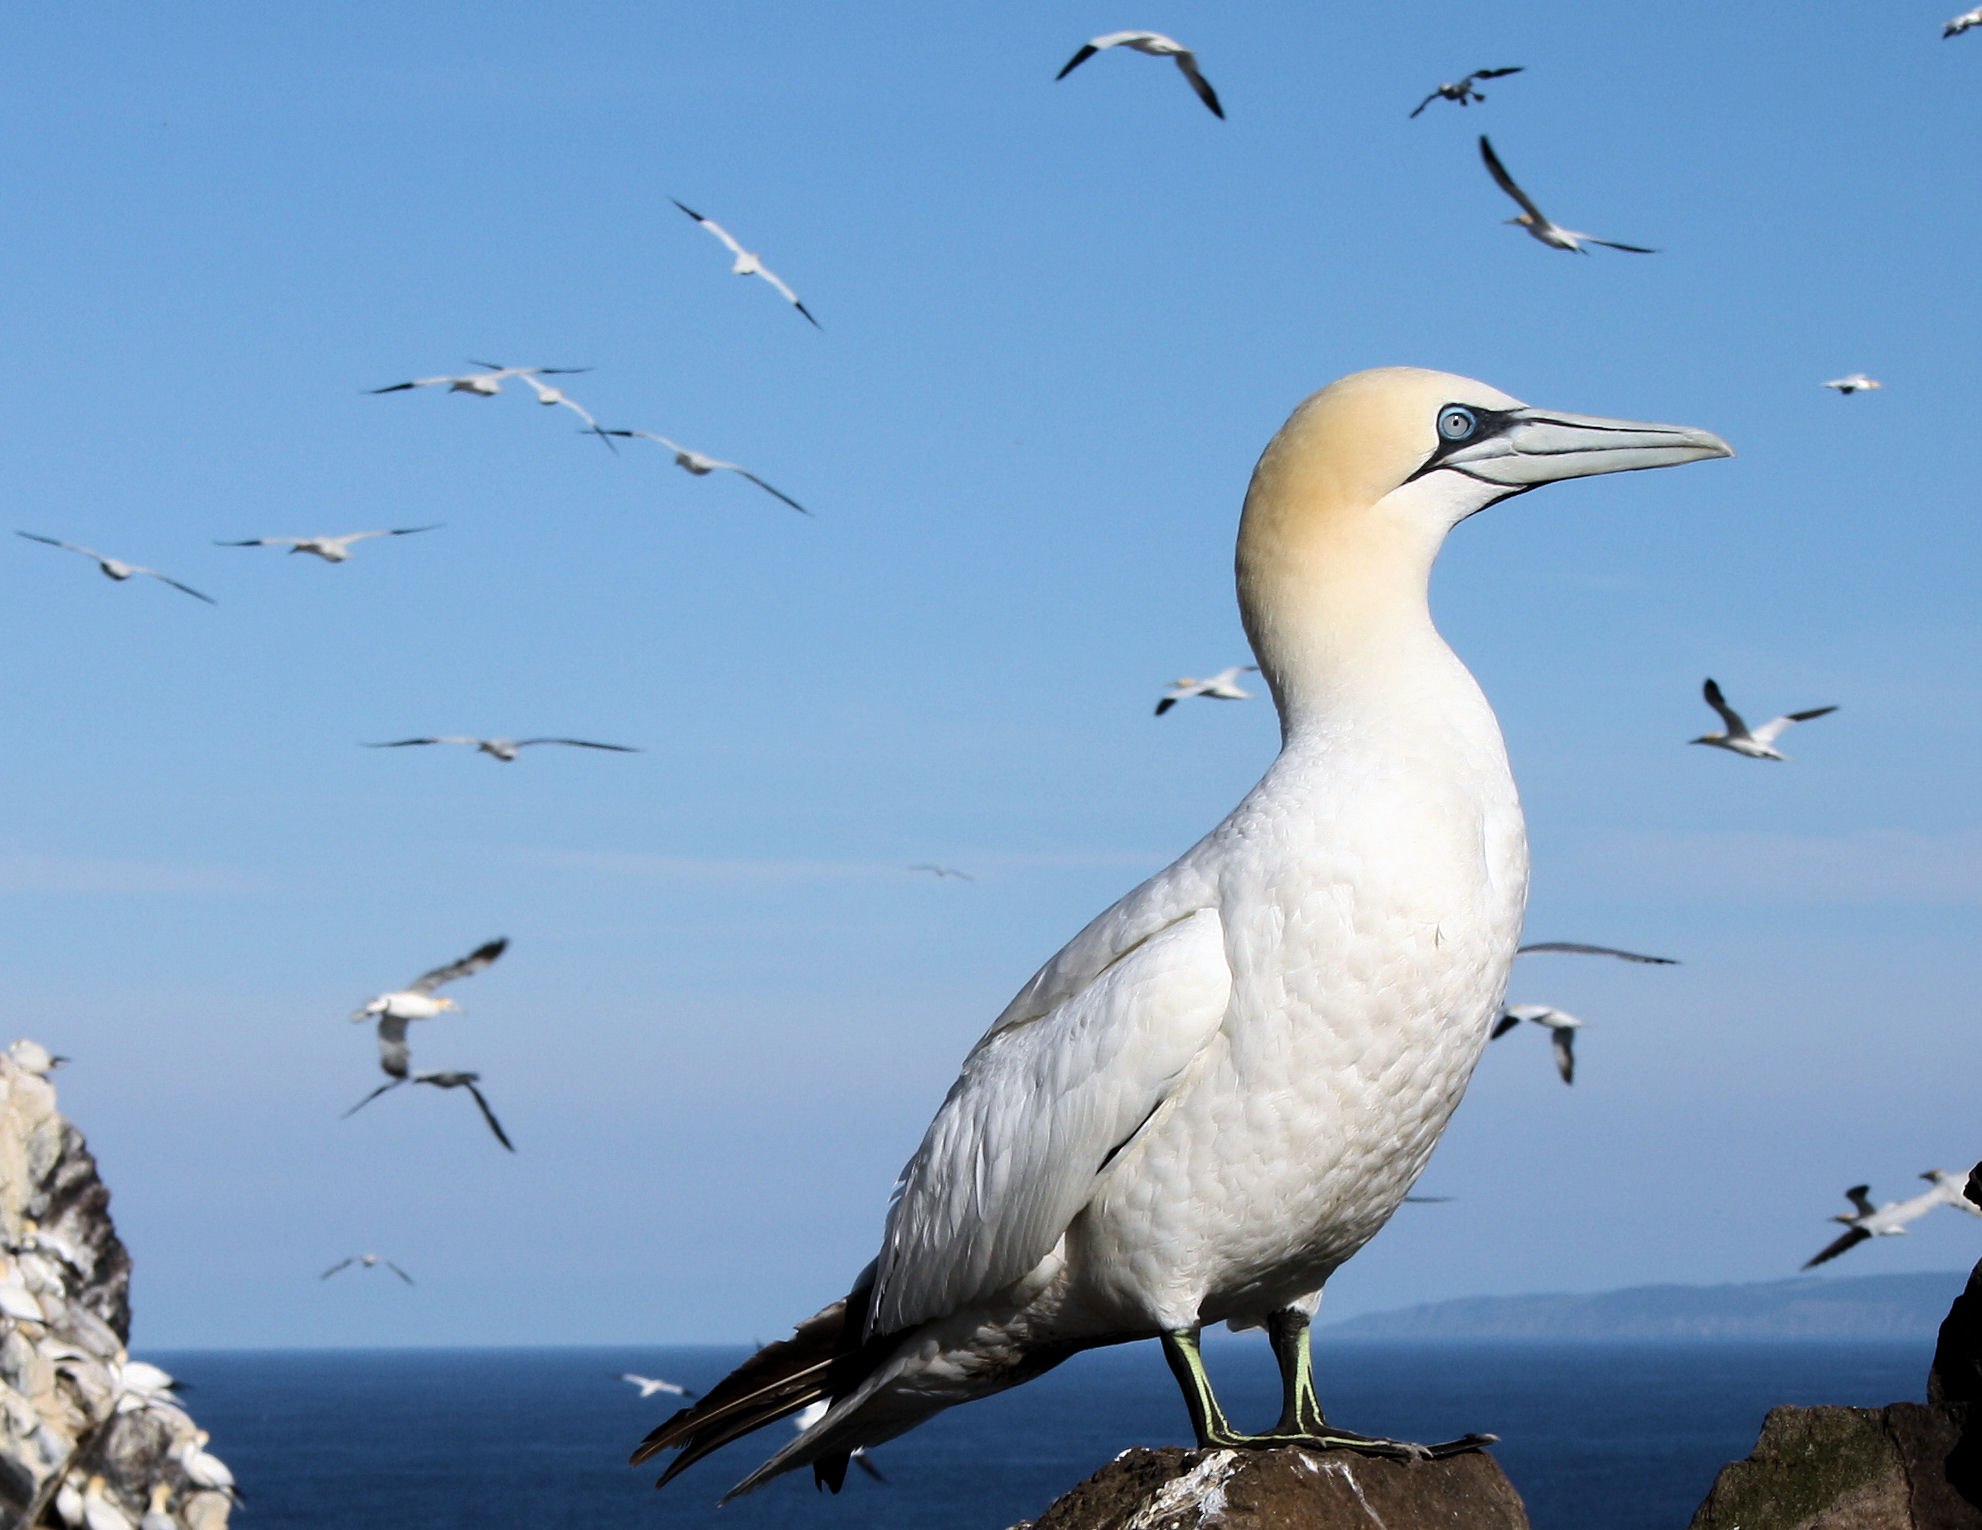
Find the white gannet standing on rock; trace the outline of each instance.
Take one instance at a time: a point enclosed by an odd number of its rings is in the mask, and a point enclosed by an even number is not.
[[[1253,696],[1237,684],[1238,675],[1257,672],[1258,666],[1231,666],[1212,676],[1204,678],[1180,677],[1155,705],[1154,716],[1162,716],[1180,700],[1200,696],[1218,699],[1246,700]]]
[[[7,1056],[14,1065],[38,1077],[45,1077],[48,1073],[70,1061],[68,1057],[52,1054],[45,1046],[30,1038],[22,1037],[11,1043],[7,1050]]]
[[[1708,705],[1721,717],[1727,730],[1723,733],[1712,733],[1690,740],[1689,744],[1708,745],[1728,750],[1751,758],[1784,761],[1788,758],[1774,748],[1775,741],[1791,725],[1827,715],[1839,709],[1836,704],[1779,716],[1751,730],[1740,715],[1728,706],[1716,681],[1709,676],[1703,684],[1703,696]]]
[[[1074,69],[1098,52],[1120,46],[1151,56],[1172,58],[1200,99],[1214,115],[1223,120],[1225,114],[1213,88],[1201,73],[1194,52],[1172,39],[1157,32],[1130,30],[1097,36],[1082,46],[1055,77],[1062,80]]]
[[[1030,980],[977,1044],[895,1187],[879,1255],[836,1301],[648,1435],[633,1460],[679,1448],[662,1482],[729,1441],[823,1399],[829,1411],[732,1490],[740,1493],[801,1465],[837,1488],[854,1449],[890,1440],[943,1408],[1021,1383],[1087,1347],[1158,1337],[1182,1389],[1199,1445],[1344,1447],[1406,1457],[1482,1444],[1477,1436],[1430,1448],[1353,1434],[1325,1420],[1313,1389],[1307,1326],[1322,1286],[1397,1209],[1441,1136],[1498,1014],[1524,916],[1528,862],[1521,809],[1492,709],[1430,619],[1428,578],[1446,533],[1476,511],[1554,480],[1729,456],[1725,442],[1703,431],[1534,410],[1488,385],[1439,372],[1390,367],[1346,377],[1304,402],[1267,447],[1252,477],[1237,543],[1237,589],[1246,631],[1281,715],[1283,748],[1263,778],[1227,818],[1179,859],[1097,917]],[[1198,1350],[1202,1325],[1265,1325],[1282,1372],[1285,1411],[1267,1434],[1242,1434],[1220,1412]]]

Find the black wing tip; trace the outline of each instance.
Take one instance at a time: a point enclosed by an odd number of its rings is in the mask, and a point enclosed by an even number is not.
[[[1062,79],[1075,68],[1098,51],[1091,43],[1083,45],[1069,61],[1062,68],[1055,77],[1056,81]]]
[[[692,219],[699,223],[707,221],[703,216],[675,198],[671,197],[668,199],[679,209]]]

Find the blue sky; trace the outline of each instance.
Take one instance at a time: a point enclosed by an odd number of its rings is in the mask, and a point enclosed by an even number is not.
[[[1408,1209],[1331,1287],[1338,1314],[1453,1295],[1782,1277],[1822,1244],[1847,1183],[1897,1197],[1920,1169],[1972,1162],[1982,827],[1972,787],[1978,745],[1972,157],[1982,36],[1942,42],[1932,5],[1777,13],[1731,7],[1161,5],[1146,11],[992,3],[931,7],[113,6],[0,21],[8,334],[0,463],[15,525],[151,564],[216,596],[216,609],[21,541],[0,551],[7,643],[0,1024],[76,1057],[58,1081],[113,1185],[144,1345],[651,1342],[766,1337],[838,1294],[876,1245],[888,1187],[976,1035],[1022,981],[1092,914],[1212,826],[1270,760],[1277,734],[1266,702],[1149,711],[1167,681],[1246,659],[1230,586],[1230,544],[1252,459],[1300,397],[1350,369],[1401,361],[1471,374],[1541,405],[1708,426],[1738,447],[1736,461],[1566,485],[1499,507],[1456,532],[1435,578],[1436,612],[1501,714],[1531,820],[1534,937],[1607,940],[1684,957],[1677,970],[1525,959],[1511,995],[1584,1015],[1576,1087],[1558,1084],[1537,1030],[1496,1042],[1422,1187],[1452,1204]],[[355,1003],[500,933],[511,953],[458,992],[468,1013],[414,1032],[420,1066],[477,1067],[520,1152],[497,1150],[462,1097],[394,1095],[340,1122],[378,1074]],[[694,480],[636,441],[616,459],[525,399],[365,392],[471,358],[592,368],[569,391],[600,416],[743,462],[817,512],[807,521],[730,475]],[[1771,767],[1696,748],[1704,674],[1752,714],[1838,702]],[[1520,234],[1476,158],[1480,130],[1552,216],[1662,254],[1552,253]],[[1135,24],[1190,42],[1230,113],[1214,121],[1167,63],[1116,52],[1052,80],[1085,36]],[[635,756],[359,750],[358,741],[430,732],[566,733],[641,746]],[[1952,1214],[1854,1253],[1838,1273],[1965,1267],[1977,1228]],[[334,567],[212,540],[441,522]],[[806,297],[816,332],[668,204],[674,196],[727,225]],[[1485,105],[1405,114],[1440,79],[1508,63]],[[359,1248],[389,1253],[422,1284],[313,1277]],[[1841,400],[1817,384],[1863,367],[1885,391]],[[970,884],[908,874],[923,859],[971,869]]]

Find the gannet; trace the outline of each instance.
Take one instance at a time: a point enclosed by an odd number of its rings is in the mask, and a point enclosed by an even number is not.
[[[215,545],[233,547],[287,546],[291,554],[305,553],[314,555],[329,563],[338,564],[349,560],[351,546],[360,541],[383,537],[397,537],[438,529],[443,522],[419,527],[365,531],[334,536],[294,537],[267,537],[229,541],[216,541]]]
[[[755,275],[766,281],[816,328],[821,326],[790,286],[764,265],[756,253],[748,251],[722,226],[689,208],[674,198],[670,198],[676,207],[723,243],[735,258],[731,268],[732,274],[747,276]]]
[[[1633,253],[1658,253],[1652,249],[1603,239],[1560,226],[1547,217],[1515,182],[1499,160],[1486,136],[1481,134],[1479,142],[1482,157],[1495,181],[1524,211],[1507,222],[1524,227],[1535,239],[1554,249],[1583,253],[1582,244],[1589,243]]]
[[[1942,1170],[1929,1170],[1918,1177],[1930,1181],[1930,1189],[1912,1197],[1874,1207],[1868,1197],[1869,1185],[1856,1185],[1843,1192],[1854,1208],[1853,1214],[1838,1214],[1829,1219],[1847,1226],[1846,1232],[1801,1266],[1806,1270],[1826,1262],[1872,1237],[1904,1234],[1910,1225],[1940,1205],[1950,1205],[1982,1217],[1982,1209],[1969,1204],[1962,1192],[1965,1179]]]
[[[850,1291],[648,1435],[633,1460],[678,1447],[663,1483],[719,1446],[823,1398],[830,1410],[732,1491],[808,1464],[826,1485],[842,1482],[851,1450],[891,1439],[943,1408],[1017,1384],[1089,1346],[1159,1338],[1202,1446],[1299,1444],[1418,1456],[1428,1448],[1352,1434],[1324,1420],[1312,1386],[1307,1320],[1327,1277],[1375,1234],[1412,1186],[1459,1099],[1499,1010],[1523,920],[1528,867],[1522,813],[1493,711],[1429,616],[1429,571],[1449,528],[1487,506],[1552,481],[1731,455],[1709,432],[1536,410],[1485,384],[1438,372],[1389,367],[1344,378],[1303,403],[1264,451],[1247,494],[1236,551],[1240,613],[1283,723],[1280,756],[1229,817],[1183,856],[1096,918],[1026,984],[973,1050],[892,1195],[880,1251]],[[1285,1409],[1265,1435],[1241,1434],[1220,1411],[1198,1353],[1204,1323],[1265,1324],[1281,1367]]]
[[[736,463],[713,458],[691,450],[659,434],[637,429],[606,429],[603,435],[646,440],[661,445],[673,454],[675,464],[696,476],[705,476],[719,470],[736,473],[802,514],[812,514],[805,507],[764,480]]]
[[[974,880],[973,875],[956,868],[933,863],[917,863],[906,868],[912,871],[919,871],[931,873],[938,879],[952,878],[964,880]]]
[[[1225,114],[1213,88],[1200,71],[1194,53],[1169,37],[1154,32],[1130,30],[1097,36],[1084,44],[1060,71],[1055,80],[1061,79],[1097,52],[1121,45],[1150,56],[1172,58],[1200,99],[1221,120]]]
[[[481,1076],[477,1073],[455,1071],[403,1072],[373,1090],[342,1114],[346,1119],[384,1093],[407,1084],[428,1085],[445,1090],[462,1088],[468,1091],[486,1123],[501,1145],[513,1153],[515,1149],[477,1085]]]
[[[169,1482],[155,1482],[150,1491],[148,1508],[139,1526],[139,1530],[179,1530],[179,1522],[170,1512],[168,1507],[173,1490]]]
[[[1524,1020],[1532,1021],[1550,1030],[1556,1067],[1565,1084],[1573,1083],[1574,1062],[1573,1049],[1573,1033],[1584,1024],[1577,1017],[1549,1006],[1528,1004],[1506,1006],[1491,1030],[1489,1039],[1498,1039]]]
[[[1821,386],[1835,390],[1842,395],[1848,396],[1856,392],[1882,389],[1882,383],[1859,371],[1847,376],[1826,381]]]
[[[614,752],[641,752],[637,747],[562,737],[535,737],[518,739],[463,736],[429,736],[366,744],[362,747],[377,748],[393,748],[435,745],[459,745],[470,746],[504,763],[514,762],[520,749],[540,745],[556,745]]]
[[[507,937],[501,937],[485,943],[463,958],[424,973],[402,989],[376,995],[349,1016],[354,1023],[376,1018],[409,1021],[431,1019],[444,1012],[458,1010],[458,1004],[451,999],[434,995],[443,985],[480,973],[506,951]]]
[[[1521,72],[1523,65],[1500,68],[1476,70],[1456,82],[1442,83],[1417,106],[1408,116],[1413,119],[1435,100],[1444,99],[1455,101],[1463,107],[1475,101],[1485,101],[1484,95],[1473,88],[1476,80],[1498,78]]]
[[[155,579],[171,587],[209,604],[217,604],[212,597],[146,566],[137,565],[103,555],[85,547],[23,530],[16,535],[35,542],[78,553],[95,561],[104,575],[114,581],[122,582],[141,574]]]
[[[1676,959],[1638,953],[1610,947],[1574,942],[1539,942],[1521,945],[1516,955],[1554,953],[1601,955],[1639,964],[1679,965]]]
[[[1978,26],[1982,26],[1982,5],[1953,18],[1944,24],[1943,38],[1951,38]]]
[[[1166,692],[1156,704],[1154,715],[1161,717],[1181,699],[1198,696],[1236,700],[1251,699],[1253,693],[1240,688],[1235,681],[1240,674],[1257,672],[1258,665],[1229,667],[1208,678],[1181,677],[1174,682],[1170,691]]]
[[[415,1284],[411,1276],[392,1261],[374,1253],[365,1253],[346,1258],[323,1272],[319,1280],[326,1280],[354,1263],[367,1270],[382,1266],[387,1268],[409,1286]]]
[[[57,1515],[72,1530],[80,1530],[84,1523],[81,1490],[76,1484],[76,1477],[73,1472],[65,1476],[56,1493],[54,1503]]]
[[[527,373],[520,378],[535,392],[539,405],[549,407],[562,406],[571,410],[585,422],[586,428],[580,433],[597,436],[613,455],[618,455],[618,448],[610,438],[611,433],[602,430],[594,416],[559,388],[542,382]]]
[[[53,1054],[43,1045],[29,1038],[22,1037],[10,1044],[7,1054],[14,1065],[34,1075],[44,1077],[50,1072],[71,1060],[67,1057]]]
[[[218,1458],[205,1449],[211,1438],[208,1432],[203,1429],[195,1432],[190,1440],[179,1443],[169,1454],[178,1461],[188,1480],[197,1488],[224,1493],[238,1503],[244,1499],[229,1468]]]
[[[1704,681],[1703,698],[1722,718],[1727,732],[1703,735],[1687,742],[1721,748],[1752,758],[1783,761],[1788,758],[1773,747],[1776,739],[1792,724],[1820,717],[1838,710],[1836,704],[1779,716],[1757,728],[1750,730],[1739,714],[1727,705],[1715,680],[1710,677]]]
[[[470,365],[485,369],[474,374],[431,376],[368,390],[371,394],[381,394],[446,384],[449,392],[462,392],[484,397],[493,397],[501,391],[501,382],[513,377],[531,377],[551,375],[572,375],[585,372],[591,368],[545,367],[507,367],[471,360]]]
[[[620,1373],[617,1378],[638,1388],[640,1398],[645,1399],[659,1393],[682,1396],[691,1399],[699,1395],[680,1384],[671,1381],[629,1373]]]
[[[91,1475],[87,1480],[81,1496],[83,1523],[87,1530],[136,1530],[135,1523],[128,1513],[106,1492],[107,1482],[103,1475]]]

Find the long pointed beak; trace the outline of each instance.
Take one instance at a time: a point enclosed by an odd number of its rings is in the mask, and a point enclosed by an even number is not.
[[[1568,478],[1669,466],[1735,454],[1719,436],[1701,429],[1522,408],[1508,413],[1500,430],[1446,455],[1441,465],[1458,468],[1475,477],[1512,488],[1524,488]]]

